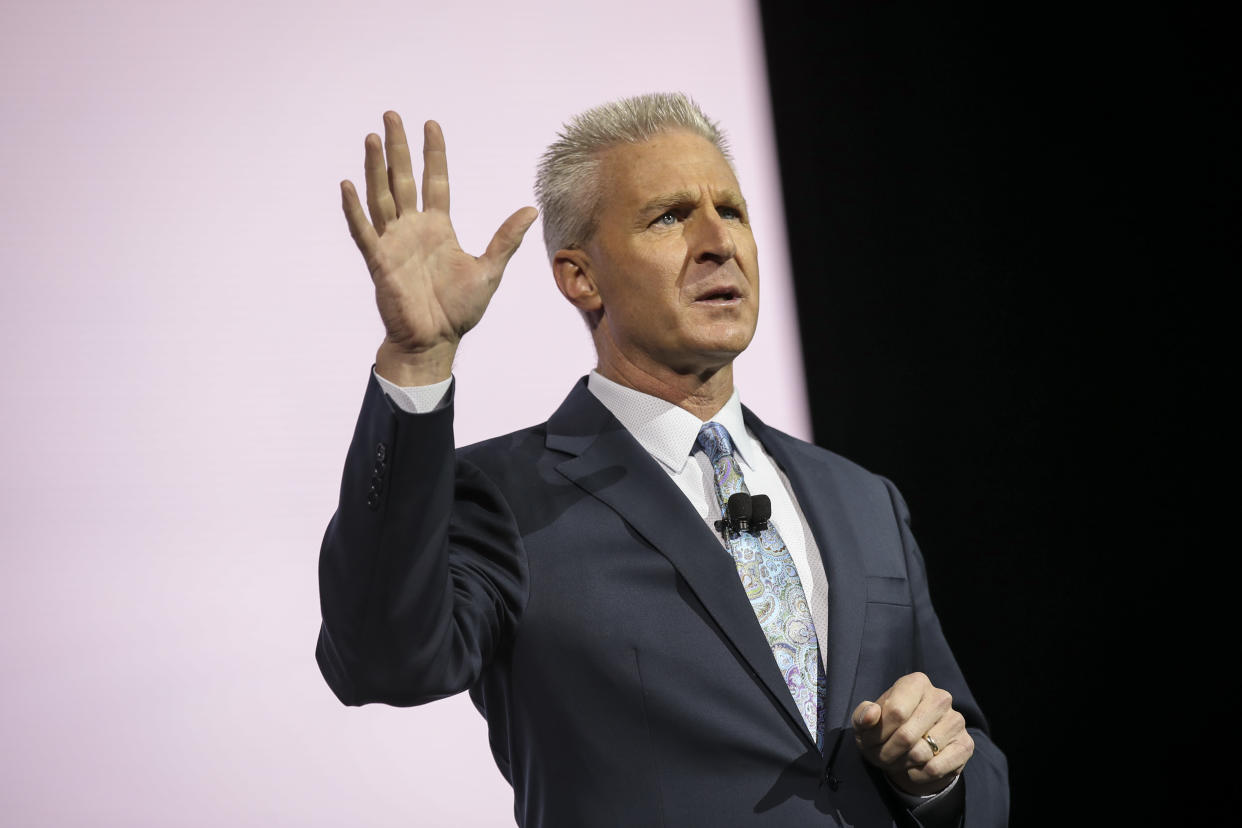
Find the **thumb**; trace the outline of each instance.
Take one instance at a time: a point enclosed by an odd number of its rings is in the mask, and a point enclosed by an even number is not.
[[[502,271],[520,245],[526,232],[538,216],[538,211],[533,207],[523,207],[504,221],[491,240],[482,258]]]
[[[881,706],[871,701],[862,701],[855,710],[852,719],[855,731],[860,731],[869,729],[877,725],[881,719]]]

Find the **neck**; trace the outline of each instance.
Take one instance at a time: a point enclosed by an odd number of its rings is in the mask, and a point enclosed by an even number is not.
[[[681,372],[664,365],[641,365],[614,352],[601,350],[596,370],[604,377],[614,382],[669,402],[693,414],[703,421],[707,421],[723,408],[733,394],[732,367],[731,361],[717,367],[696,371]]]

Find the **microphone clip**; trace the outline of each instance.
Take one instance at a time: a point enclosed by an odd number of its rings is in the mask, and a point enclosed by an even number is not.
[[[771,515],[771,500],[765,495],[750,495],[744,492],[740,492],[731,496],[727,502],[723,517],[715,522],[715,527],[726,540],[744,533],[756,534],[767,528]]]

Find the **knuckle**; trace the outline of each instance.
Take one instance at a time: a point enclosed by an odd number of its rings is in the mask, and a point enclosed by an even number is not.
[[[960,746],[956,744],[947,747],[938,754],[930,758],[924,766],[926,770],[939,776],[949,772],[962,763],[961,755],[959,751]]]
[[[893,747],[891,743],[886,743],[880,750],[876,752],[876,763],[887,767],[891,767],[897,765],[897,760],[901,758],[903,754]]]
[[[933,778],[927,771],[925,764],[924,766],[912,767],[907,770],[907,776],[910,781],[919,784],[925,784]]]
[[[916,741],[919,737],[914,735],[910,730],[903,728],[897,731],[890,737],[889,744],[895,749],[905,753],[915,746]]]

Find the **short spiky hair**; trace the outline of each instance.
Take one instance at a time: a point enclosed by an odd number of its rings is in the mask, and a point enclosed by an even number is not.
[[[686,130],[701,136],[717,147],[725,158],[731,162],[727,141],[719,126],[705,115],[695,102],[682,93],[656,93],[622,99],[593,108],[572,118],[542,156],[537,170],[535,192],[541,209],[545,244],[550,260],[558,250],[578,246],[589,240],[595,231],[602,195],[599,184],[600,152],[621,143],[639,143],[670,130]]]

